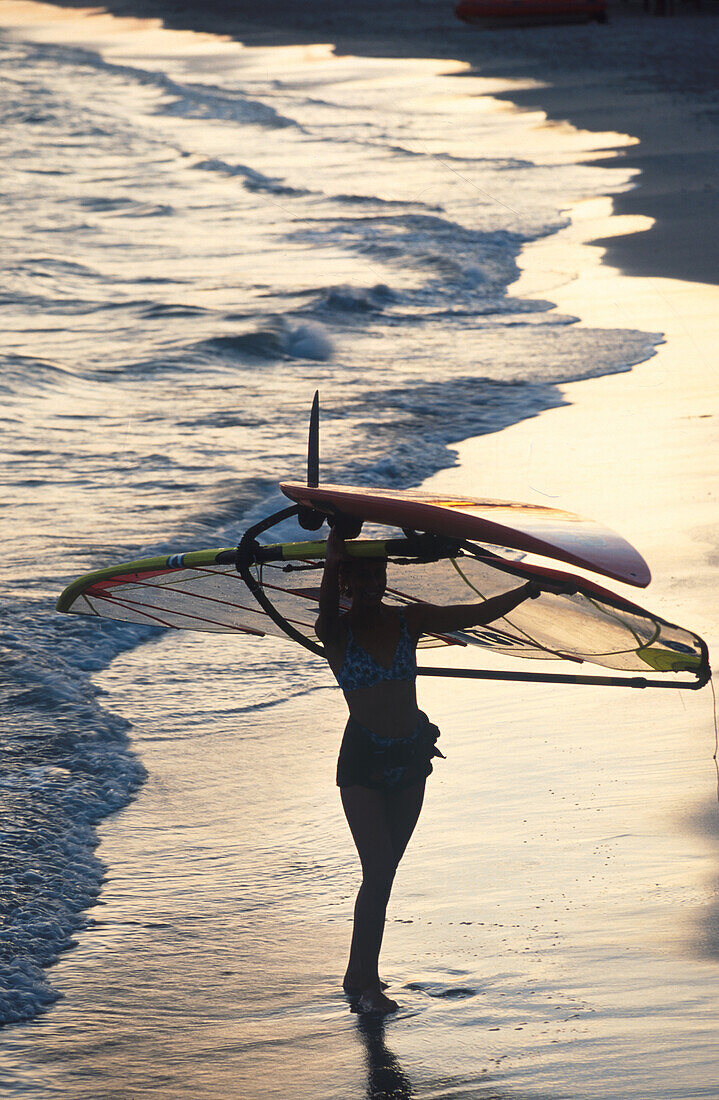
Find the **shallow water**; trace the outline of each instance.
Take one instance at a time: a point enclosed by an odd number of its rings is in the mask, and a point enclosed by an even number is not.
[[[307,409],[316,386],[323,392],[323,470],[337,479],[408,487],[454,461],[452,442],[494,430],[560,402],[558,383],[627,368],[652,354],[657,334],[580,327],[544,302],[511,295],[521,247],[561,226],[571,200],[628,187],[631,173],[581,163],[582,154],[630,139],[550,129],[487,98],[494,87],[453,63],[336,58],[328,46],[249,50],[220,38],[164,32],[153,25],[7,3],[1,33],[4,130],[10,156],[4,182],[6,277],[3,288],[4,510],[2,570],[5,721],[0,738],[4,912],[0,1006],[8,1022],[0,1065],[10,1095],[286,1096],[290,1087],[308,1095],[501,1095],[646,1096],[685,1071],[671,1043],[690,1051],[696,1082],[708,1081],[712,1037],[697,1020],[716,994],[712,921],[701,922],[714,840],[667,814],[645,821],[642,709],[627,708],[633,734],[624,769],[587,773],[580,743],[568,742],[554,759],[515,726],[505,693],[483,694],[484,721],[501,732],[474,745],[472,691],[422,687],[437,721],[450,714],[453,758],[441,765],[396,901],[384,957],[404,1010],[386,1031],[364,1033],[337,992],[356,871],[332,781],[342,709],[323,666],[287,645],[174,634],[54,615],[54,598],[73,575],[141,554],[231,544],[243,527],[278,504],[277,479],[302,474]],[[677,753],[689,719],[675,699],[656,711],[666,744],[648,789],[680,810],[706,780],[705,760]],[[612,1093],[592,1082],[594,1061],[610,1052],[618,1067]],[[49,972],[45,968],[84,926],[78,945]],[[604,971],[610,957],[627,977],[620,990]],[[659,1016],[668,1040],[651,1040]]]

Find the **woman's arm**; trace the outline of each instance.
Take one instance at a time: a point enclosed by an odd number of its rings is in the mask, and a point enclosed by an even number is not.
[[[526,600],[535,598],[541,594],[542,589],[536,581],[530,581],[521,587],[479,603],[443,606],[427,604],[416,604],[406,609],[416,634],[427,633],[445,633],[490,623],[508,614]]]
[[[330,640],[336,636],[339,628],[339,600],[340,596],[339,581],[339,574],[340,564],[344,556],[344,541],[333,527],[327,540],[327,549],[319,599],[319,614],[315,628],[318,638],[323,642]]]

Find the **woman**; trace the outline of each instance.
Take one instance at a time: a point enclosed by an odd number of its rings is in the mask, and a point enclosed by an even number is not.
[[[385,606],[386,564],[383,559],[346,558],[343,540],[333,528],[328,539],[316,632],[326,649],[328,661],[348,704],[349,716],[340,751],[337,772],[343,807],[361,861],[363,880],[356,900],[350,956],[342,987],[363,1012],[392,1013],[399,1006],[385,995],[377,970],[387,905],[396,870],[414,829],[422,806],[426,777],[433,771],[431,758],[443,756],[436,747],[439,731],[418,708],[416,696],[416,645],[422,633],[445,633],[494,621],[542,591],[535,582],[477,604],[444,607],[421,603],[401,608]],[[352,598],[350,610],[340,615],[340,592]]]

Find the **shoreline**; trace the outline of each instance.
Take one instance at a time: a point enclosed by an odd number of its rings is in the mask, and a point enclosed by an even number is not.
[[[453,15],[451,0],[395,0],[391,7],[376,0],[339,14],[323,0],[307,0],[300,6],[290,0],[270,0],[259,8],[248,0],[188,0],[179,6],[168,0],[104,0],[103,9],[115,15],[160,21],[169,28],[224,34],[248,46],[278,46],[331,42],[336,53],[364,56],[454,60],[469,64],[468,74],[517,82],[513,89],[494,94],[521,109],[544,111],[548,122],[566,121],[579,130],[629,133],[639,140],[633,148],[618,147],[602,165],[641,170],[633,188],[615,199],[615,212],[620,215],[643,215],[655,221],[651,231],[602,238],[609,263],[635,276],[669,277],[694,282],[719,283],[719,256],[707,246],[704,227],[714,219],[719,191],[719,86],[714,75],[719,51],[719,17],[712,11],[692,10],[664,18],[647,15],[638,2],[611,2],[609,23],[484,31],[461,24]],[[84,0],[47,0],[55,7],[73,10],[88,7]]]
[[[619,589],[640,603],[658,598],[662,615],[685,604],[687,616],[699,617],[696,630],[713,632],[715,643],[719,622],[711,598],[715,560],[719,550],[719,518],[715,487],[719,484],[718,395],[713,379],[715,351],[719,338],[719,286],[674,280],[629,276],[610,265],[596,237],[623,233],[626,227],[611,211],[612,200],[598,198],[574,206],[569,226],[550,238],[531,243],[522,255],[522,273],[512,289],[526,296],[551,294],[557,310],[580,317],[579,325],[607,327],[620,323],[665,334],[654,356],[624,372],[560,385],[567,403],[506,428],[495,436],[465,441],[458,447],[459,467],[485,468],[491,457],[497,494],[539,502],[547,500],[571,511],[588,512],[626,535],[645,554],[654,575],[646,594],[619,584]],[[449,490],[452,470],[436,475]]]
[[[716,563],[719,558],[719,393],[713,381],[715,350],[719,343],[719,286],[628,275],[611,266],[596,236],[610,237],[634,228],[636,221],[612,213],[613,195],[575,203],[568,227],[526,246],[520,257],[520,276],[509,290],[525,297],[551,298],[557,313],[575,315],[580,326],[603,327],[623,326],[664,333],[653,357],[624,371],[558,385],[563,402],[496,432],[464,440],[456,446],[457,464],[439,471],[421,485],[427,491],[452,495],[469,494],[555,506],[597,520],[627,538],[647,559],[653,578],[645,590],[609,581],[606,586],[624,597],[702,635],[709,648],[710,661],[719,644],[719,604],[715,596]],[[432,663],[474,666],[476,654],[434,654]],[[710,690],[701,689],[695,707],[710,728]],[[703,747],[708,762],[715,745],[713,731]],[[442,690],[429,690],[433,705],[442,705]],[[605,721],[597,696],[597,729]],[[719,820],[711,827],[719,839]],[[682,700],[695,693],[681,691]]]

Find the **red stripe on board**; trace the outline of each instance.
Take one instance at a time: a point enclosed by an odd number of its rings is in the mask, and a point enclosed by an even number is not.
[[[92,595],[101,590],[125,583],[144,583],[137,579],[141,576],[146,577],[153,577],[182,571],[181,569],[173,567],[174,568],[165,568],[139,573],[131,573],[120,575],[104,580],[93,582],[85,591]]]

